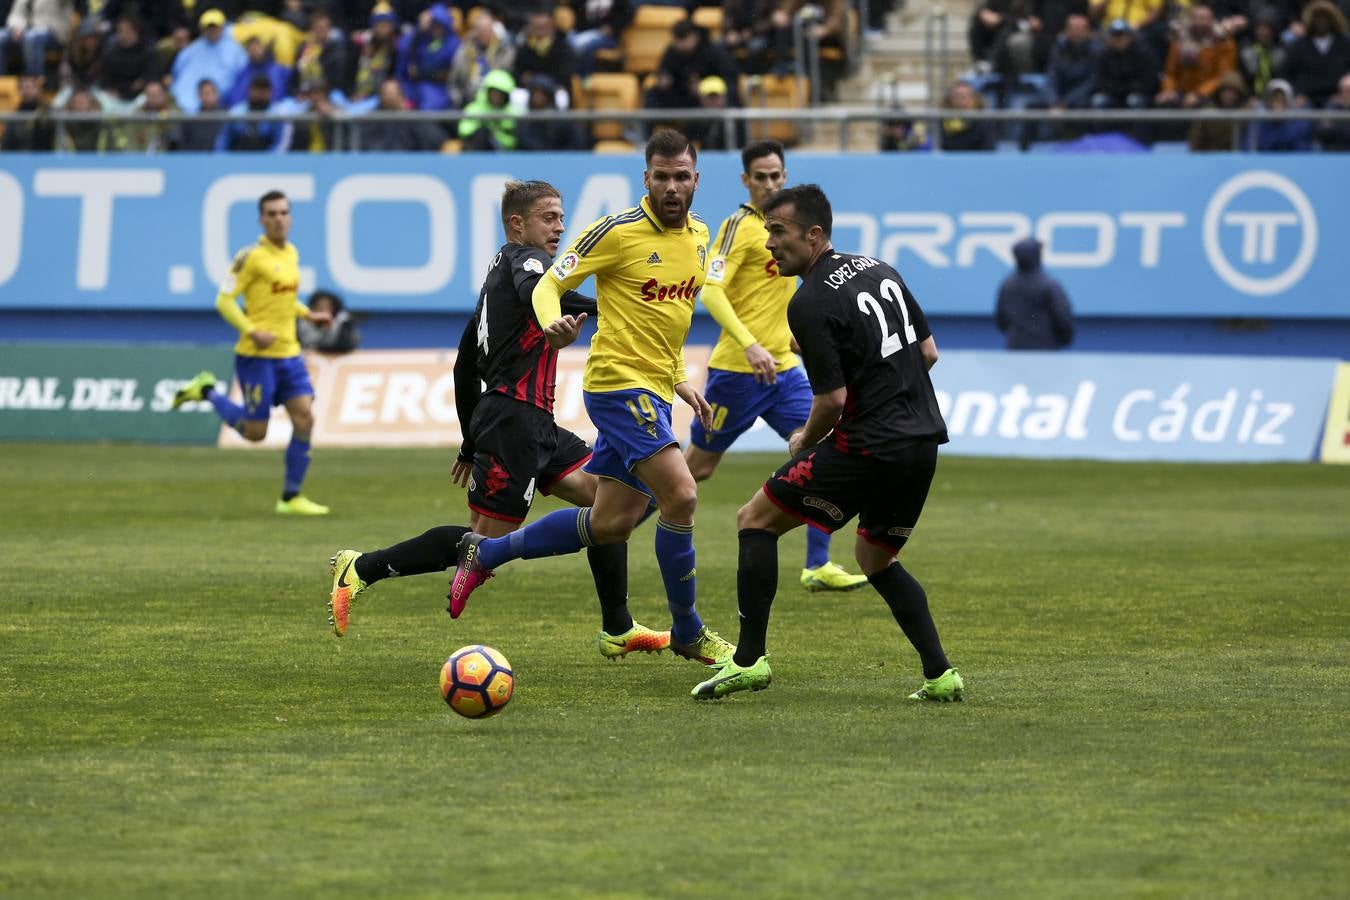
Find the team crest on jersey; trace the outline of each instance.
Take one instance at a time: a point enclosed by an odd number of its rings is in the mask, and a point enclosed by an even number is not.
[[[541,262],[536,258],[530,257],[525,260],[522,267],[525,271],[531,272],[542,275],[543,269]]]
[[[719,256],[714,258],[708,270],[708,281],[720,282],[724,279],[725,269],[725,261],[724,257]]]
[[[568,252],[561,258],[557,262],[554,266],[554,273],[560,278],[564,278],[572,271],[576,268],[579,263],[579,256],[574,252]]]
[[[696,248],[701,270],[706,267],[706,246],[700,245]]]
[[[647,265],[659,265],[662,261],[658,253],[653,251],[647,260]]]

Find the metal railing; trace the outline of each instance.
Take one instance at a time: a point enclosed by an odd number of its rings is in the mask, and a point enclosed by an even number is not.
[[[1069,123],[1106,130],[1142,123],[1181,125],[1199,122],[1227,122],[1236,130],[1261,122],[1284,121],[1350,122],[1350,110],[1296,109],[1278,111],[1254,109],[1148,110],[958,110],[933,107],[911,108],[854,105],[803,109],[744,108],[720,110],[701,109],[532,111],[525,114],[498,113],[465,115],[462,111],[374,111],[358,115],[323,116],[312,112],[287,114],[214,112],[193,114],[170,112],[159,114],[136,112],[115,115],[63,111],[31,112],[0,112],[0,122],[8,126],[48,120],[60,138],[71,124],[97,123],[105,128],[152,124],[173,125],[202,122],[288,122],[298,125],[319,124],[332,127],[335,151],[360,151],[362,124],[414,121],[456,126],[462,120],[495,121],[499,120],[564,121],[586,124],[619,120],[633,126],[693,122],[739,123],[743,129],[726,128],[726,149],[736,149],[736,131],[761,125],[787,123],[836,129],[840,152],[852,149],[851,133],[854,126],[902,120],[925,123],[933,139],[932,150],[941,152],[942,120],[950,119],[997,123]]]

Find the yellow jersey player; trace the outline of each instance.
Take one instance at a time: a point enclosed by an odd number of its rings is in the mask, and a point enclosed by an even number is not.
[[[797,287],[797,279],[782,276],[765,245],[767,237],[762,206],[786,181],[784,150],[776,140],[752,144],[742,151],[743,172],[741,179],[750,199],[722,223],[713,245],[707,279],[700,299],[723,329],[709,362],[706,396],[712,410],[712,428],[693,422],[686,460],[695,480],[702,481],[712,475],[726,450],[761,418],[786,441],[806,424],[813,398],[809,382],[793,349],[786,308]],[[850,591],[868,584],[865,576],[850,573],[829,560],[830,534],[824,531],[808,529],[806,563],[799,580],[809,590]]]
[[[290,201],[280,190],[263,194],[258,204],[263,237],[237,254],[217,296],[216,307],[222,317],[241,334],[235,348],[235,371],[244,399],[243,407],[233,402],[211,372],[200,373],[175,394],[174,409],[189,401],[205,400],[211,404],[223,421],[252,443],[265,439],[272,407],[284,405],[294,428],[286,453],[283,491],[274,508],[279,515],[324,515],[329,508],[311,501],[300,493],[310,457],[313,390],[301,355],[295,327],[298,318],[322,325],[331,321],[331,314],[311,311],[299,301],[299,265],[297,248],[288,241],[291,225]],[[236,301],[243,294],[243,309]]]
[[[463,537],[449,596],[451,614],[457,616],[470,595],[496,568],[508,561],[577,552],[586,547],[626,541],[654,502],[660,513],[654,547],[672,616],[670,648],[679,655],[714,666],[728,661],[735,648],[704,625],[696,610],[695,557],[692,534],[698,492],[671,427],[671,402],[679,395],[709,427],[710,407],[686,378],[683,353],[696,295],[705,281],[709,232],[703,222],[688,211],[698,182],[695,148],[683,134],[663,128],[646,144],[645,194],[638,206],[590,225],[537,282],[532,297],[535,314],[550,344],[558,349],[575,341],[586,315],[563,315],[559,297],[592,275],[596,278],[599,324],[591,345],[583,382],[585,405],[599,434],[585,469],[599,477],[594,507],[554,512],[508,536],[490,539],[472,533]]]

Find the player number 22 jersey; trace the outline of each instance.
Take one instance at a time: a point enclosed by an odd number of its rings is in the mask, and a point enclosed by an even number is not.
[[[800,345],[802,360],[815,395],[846,388],[845,408],[832,436],[836,446],[843,451],[888,459],[896,449],[922,439],[947,440],[946,430],[920,346],[931,334],[924,313],[898,273],[890,265],[865,256],[827,252],[806,275],[788,307],[788,322]]]

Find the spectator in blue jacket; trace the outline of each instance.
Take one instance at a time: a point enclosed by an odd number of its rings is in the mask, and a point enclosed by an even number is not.
[[[1255,139],[1256,149],[1261,152],[1306,152],[1312,150],[1312,123],[1308,120],[1259,120],[1255,127]],[[1262,104],[1267,110],[1278,111],[1287,110],[1296,106],[1293,87],[1284,79],[1272,79],[1267,83]]]
[[[251,83],[258,76],[266,76],[271,86],[271,95],[274,101],[288,95],[291,76],[290,69],[274,61],[270,48],[258,37],[252,37],[246,42],[247,65],[240,72],[224,99],[224,106],[230,108],[247,101]]]
[[[442,110],[451,107],[447,81],[460,40],[453,27],[453,21],[446,5],[438,2],[433,4],[419,15],[417,30],[405,36],[400,47],[400,75],[416,110]]]
[[[187,112],[197,112],[198,105],[197,87],[201,80],[208,79],[218,85],[232,86],[238,73],[248,64],[248,57],[229,32],[224,14],[219,9],[207,9],[200,17],[201,36],[180,51],[174,60],[172,68],[172,91],[178,107]]]
[[[1068,298],[1061,284],[1041,269],[1041,243],[1028,237],[1014,245],[1013,252],[1017,268],[1000,285],[996,309],[996,325],[1005,336],[1007,348],[1011,350],[1054,350],[1069,346],[1073,336],[1072,312]]]
[[[285,120],[231,120],[221,129],[215,147],[216,151],[246,151],[283,153],[289,150],[293,132],[293,124]],[[273,110],[272,84],[266,75],[256,75],[249,86],[247,102],[231,109],[232,114],[249,113],[264,113]]]
[[[1102,43],[1093,35],[1088,16],[1074,12],[1067,17],[1063,32],[1057,37],[1051,54],[1048,74],[1051,104],[1054,109],[1079,109],[1088,107],[1093,93],[1097,68],[1103,52]]]

